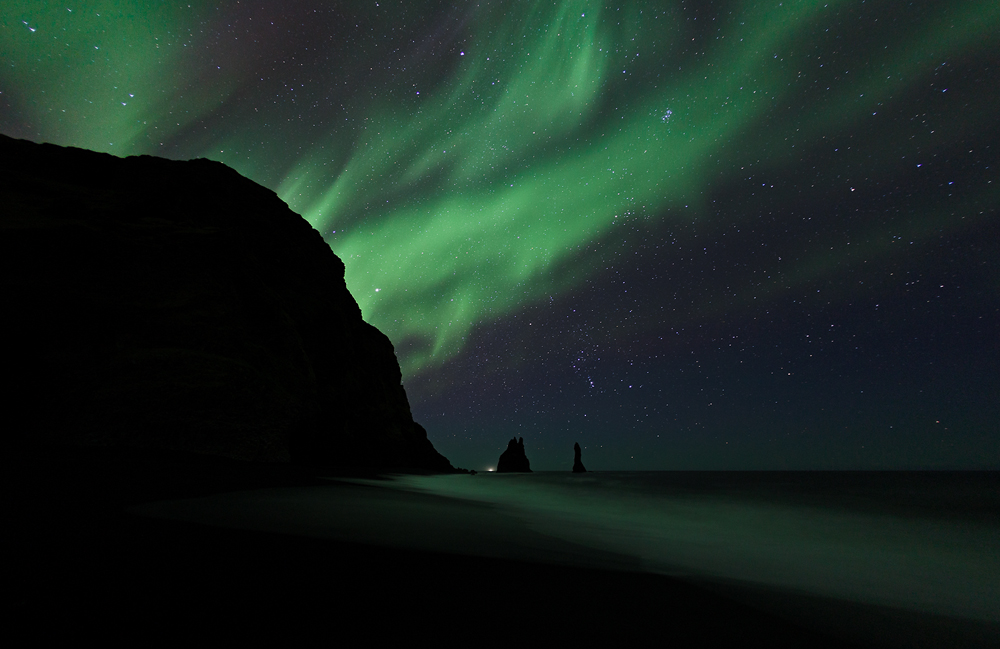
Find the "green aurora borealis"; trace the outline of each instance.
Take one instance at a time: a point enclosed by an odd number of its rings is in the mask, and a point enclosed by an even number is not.
[[[886,268],[943,237],[979,237],[995,219],[1000,185],[981,149],[954,163],[970,142],[989,149],[998,131],[995,54],[1000,46],[1000,5],[992,1],[893,3],[852,1],[730,2],[625,2],[396,3],[381,2],[195,3],[91,2],[78,6],[8,0],[0,10],[0,130],[9,135],[115,153],[218,159],[273,190],[318,229],[346,264],[348,285],[369,321],[395,341],[412,400],[436,404],[414,407],[434,437],[434,425],[458,437],[499,412],[539,415],[497,428],[487,447],[503,445],[509,430],[546,426],[542,412],[575,411],[584,396],[546,399],[537,385],[504,400],[504,376],[552,352],[553,338],[513,324],[544,307],[577,301],[635,257],[631,283],[653,254],[660,269],[646,276],[631,326],[618,302],[595,296],[562,356],[579,359],[580,335],[597,358],[655,358],[653,376],[680,351],[662,342],[663,335],[780,312],[819,282],[832,282],[827,310],[858,302],[860,289],[893,292]],[[728,238],[707,276],[680,278],[663,270],[698,253]],[[898,466],[933,462],[930,449],[909,460],[838,455],[841,465]],[[478,362],[491,327],[504,335],[484,347],[513,350],[503,369]],[[960,464],[997,438],[995,432],[946,461]],[[839,220],[806,232],[804,212]],[[476,376],[487,382],[456,403],[454,393]],[[427,421],[441,406],[476,413]],[[653,430],[647,422],[628,435],[633,449]],[[443,452],[465,466],[476,462],[444,443]],[[929,194],[939,181],[961,186]],[[583,426],[568,414],[567,435]]]

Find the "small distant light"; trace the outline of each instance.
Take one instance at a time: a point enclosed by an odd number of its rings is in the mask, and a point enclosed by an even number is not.
[[[376,288],[375,291],[375,292],[379,292],[380,290],[380,288]]]
[[[461,53],[460,51],[460,56],[464,56],[465,54],[463,50]]]

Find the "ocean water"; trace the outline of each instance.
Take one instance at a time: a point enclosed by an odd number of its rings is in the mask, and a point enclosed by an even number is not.
[[[494,505],[525,521],[532,530],[587,547],[636,558],[643,570],[662,574],[730,579],[798,590],[825,596],[1000,623],[1000,492],[996,476],[977,474],[891,473],[621,473],[597,474],[490,474],[465,481],[459,476],[409,476],[396,478],[393,487]]]
[[[889,472],[884,473],[824,472],[600,472],[581,474],[542,472],[535,473],[426,476],[392,476],[380,480],[330,479],[330,486],[236,492],[199,499],[148,504],[137,513],[232,527],[299,534],[381,545],[659,573],[698,581],[814,597],[976,623],[993,635],[1000,626],[1000,475],[995,473]]]

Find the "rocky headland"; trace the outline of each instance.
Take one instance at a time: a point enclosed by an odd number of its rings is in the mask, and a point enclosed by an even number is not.
[[[387,336],[365,322],[344,281],[344,265],[315,230],[272,192],[219,163],[203,159],[181,162],[146,156],[126,158],[0,136],[0,297],[4,306],[6,403],[8,448],[44,454],[54,449],[95,448],[192,453],[268,462],[290,461],[306,466],[453,471],[451,464],[433,448],[423,428],[413,420],[393,347]]]

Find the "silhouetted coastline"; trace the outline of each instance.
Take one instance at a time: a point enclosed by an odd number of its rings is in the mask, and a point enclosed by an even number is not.
[[[0,137],[0,189],[6,204],[0,215],[0,265],[8,340],[5,368],[19,379],[3,394],[7,417],[21,423],[8,443],[39,452],[56,447],[90,446],[193,452],[262,462],[291,461],[310,466],[454,471],[412,416],[392,343],[381,331],[365,322],[344,281],[345,266],[316,231],[273,193],[226,166],[206,159],[177,161],[149,156],[118,157],[86,150]]]

